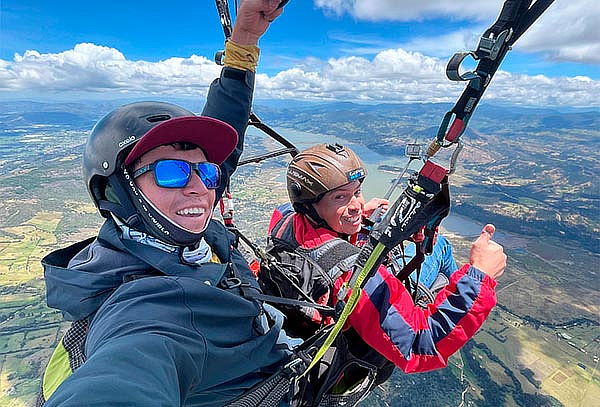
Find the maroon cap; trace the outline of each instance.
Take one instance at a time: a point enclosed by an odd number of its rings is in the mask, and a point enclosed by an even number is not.
[[[179,142],[189,142],[198,145],[206,155],[208,161],[218,164],[223,163],[236,147],[238,140],[237,131],[229,124],[214,118],[202,116],[183,116],[167,120],[157,125],[144,134],[135,145],[126,158],[124,164],[129,165],[147,152],[159,146]]]

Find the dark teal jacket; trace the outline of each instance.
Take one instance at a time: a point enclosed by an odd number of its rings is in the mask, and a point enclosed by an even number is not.
[[[47,402],[48,406],[221,406],[264,379],[286,359],[290,352],[282,344],[286,338],[281,329],[281,322],[266,317],[262,304],[243,298],[238,288],[221,288],[223,282],[234,275],[249,286],[258,287],[242,255],[232,248],[232,237],[220,223],[212,220],[204,236],[223,264],[190,265],[182,263],[178,256],[134,241],[122,240],[113,221],[107,219],[97,238],[52,253],[43,260],[47,289],[48,305],[61,310],[68,320],[91,318],[85,349],[87,361],[59,386]],[[236,152],[221,167],[227,179],[235,169],[243,146],[243,136],[251,103],[254,74],[225,68],[221,77],[212,84],[203,114],[218,118],[232,124],[241,135]]]

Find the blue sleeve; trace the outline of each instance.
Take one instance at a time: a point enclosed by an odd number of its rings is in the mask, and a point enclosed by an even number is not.
[[[459,269],[454,258],[452,248],[450,243],[443,235],[438,235],[438,239],[435,246],[439,246],[439,250],[441,254],[440,270],[438,271],[450,278],[453,273]]]
[[[191,390],[197,387],[202,380],[202,373],[206,352],[206,344],[203,337],[192,325],[191,312],[184,302],[184,293],[177,281],[157,277],[144,279],[121,286],[103,305],[92,320],[86,343],[87,361],[61,384],[48,400],[46,406],[101,406],[130,405],[177,406],[183,404]]]
[[[221,171],[225,182],[216,190],[216,202],[220,199],[229,180],[236,168],[243,149],[244,137],[251,110],[255,76],[254,72],[238,70],[234,68],[223,67],[220,78],[215,79],[211,85],[207,98],[206,104],[203,110],[202,115],[219,119],[229,124],[237,130],[238,134],[238,143],[235,150],[221,166]]]

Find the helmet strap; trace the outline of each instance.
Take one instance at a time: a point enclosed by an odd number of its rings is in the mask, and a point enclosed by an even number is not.
[[[106,209],[118,216],[130,227],[150,235],[168,244],[183,247],[194,247],[201,239],[203,235],[203,231],[199,233],[195,233],[182,228],[162,213],[159,209],[155,207],[137,187],[131,176],[124,167],[120,173],[111,176],[113,191],[121,204],[120,205],[110,202]],[[207,221],[205,226],[209,226]]]
[[[106,189],[110,188],[110,194],[106,193],[108,199],[98,200],[98,206],[101,211],[109,212],[117,216],[126,224],[134,229],[139,230],[143,228],[143,224],[123,184],[116,175],[111,175],[108,179]]]

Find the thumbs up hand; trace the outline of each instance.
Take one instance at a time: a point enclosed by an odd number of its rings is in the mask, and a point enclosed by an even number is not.
[[[472,266],[480,270],[492,278],[495,279],[502,275],[506,266],[507,258],[502,246],[492,240],[495,229],[494,225],[488,223],[483,229],[480,236],[477,239],[471,246],[470,257],[469,261]]]

